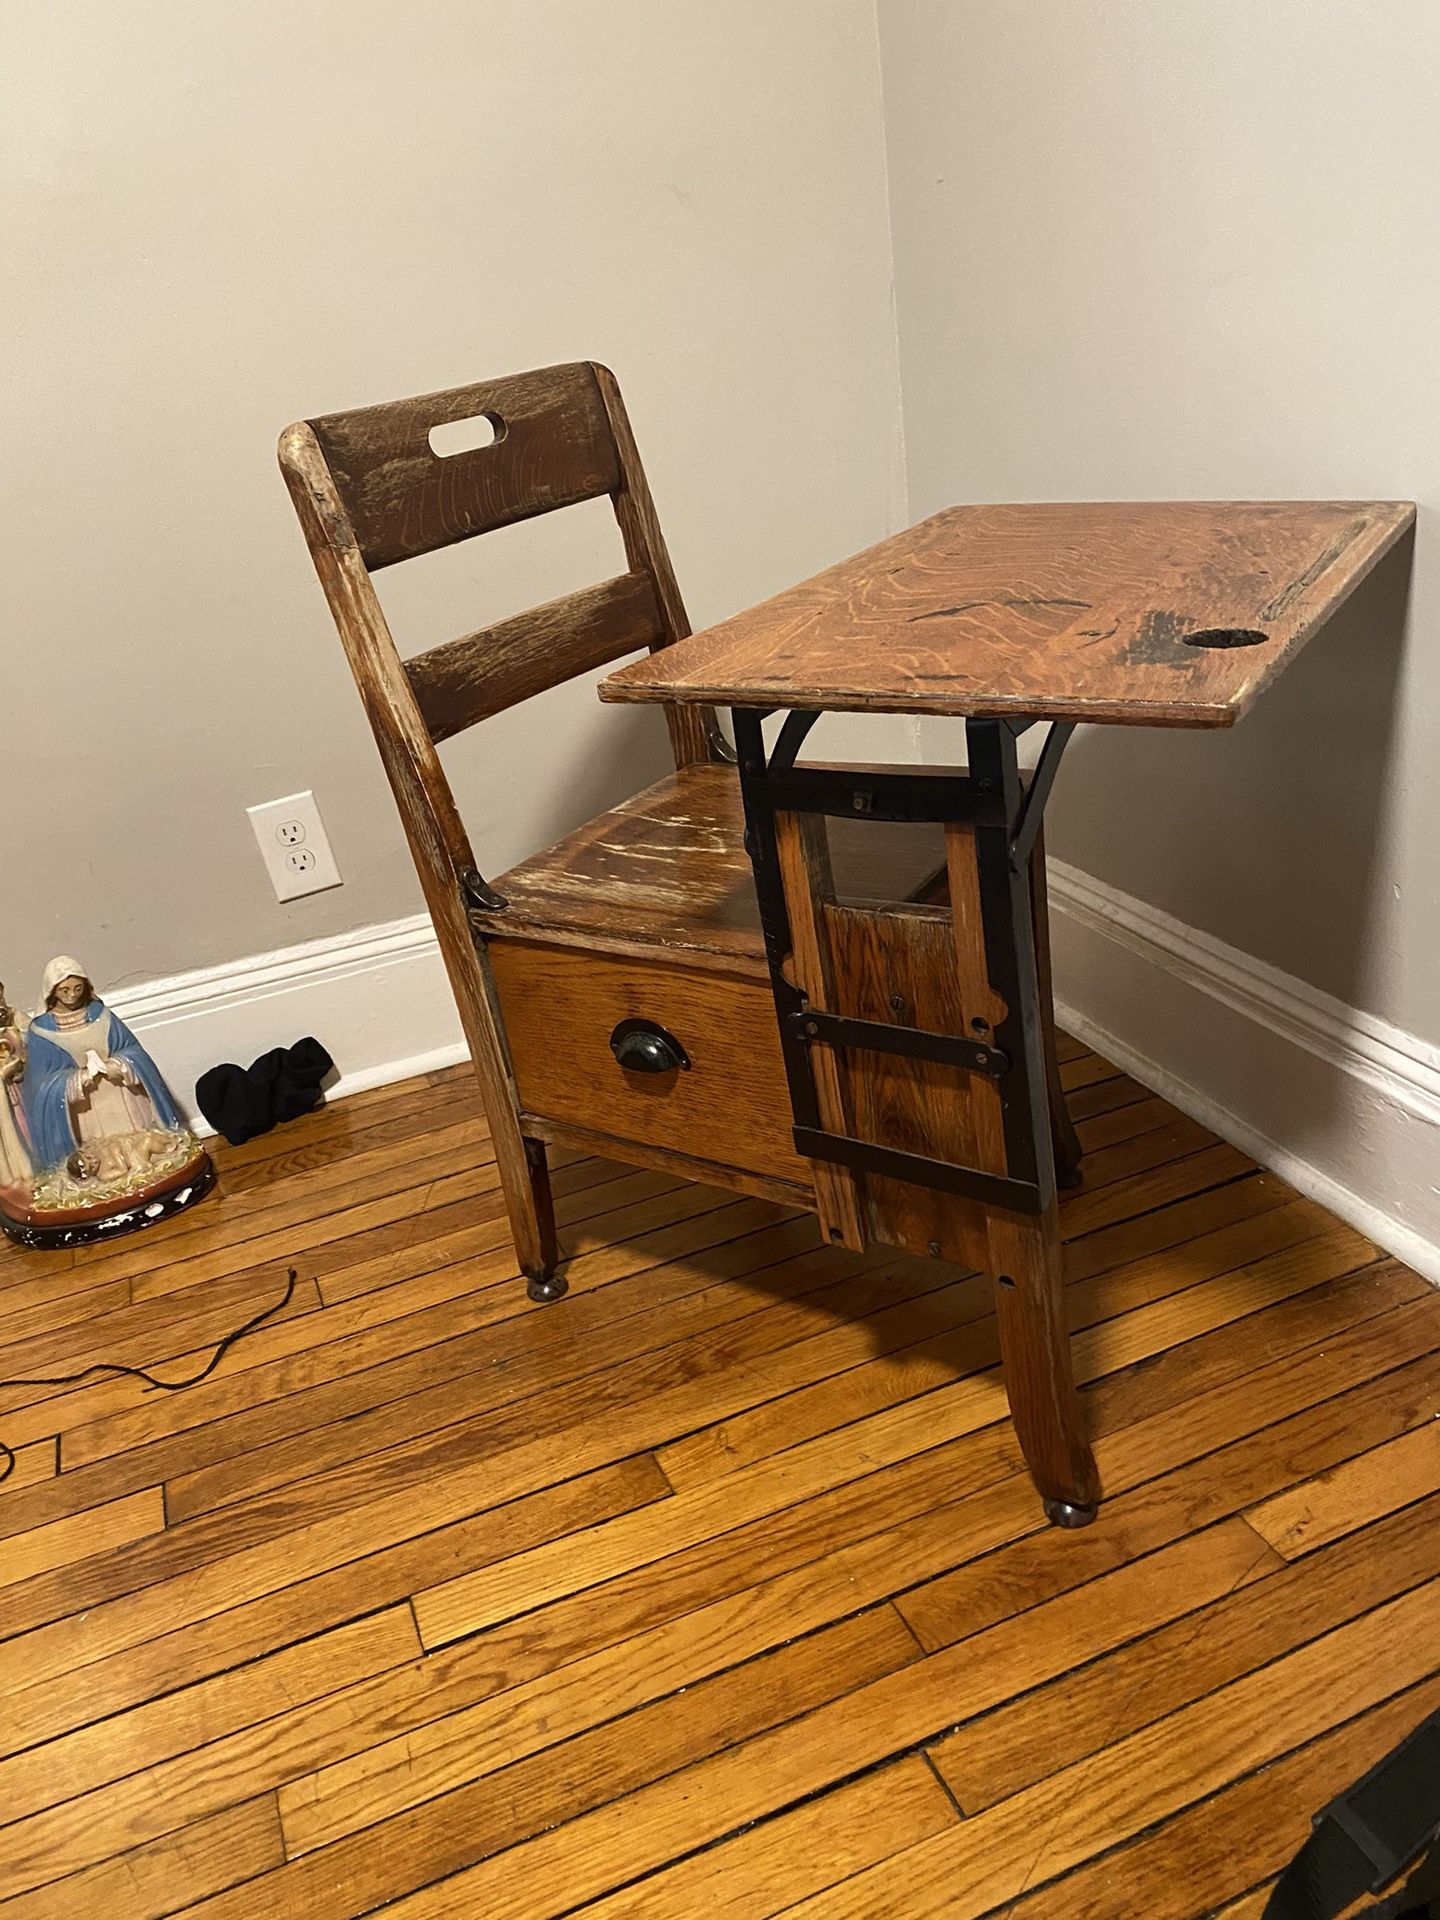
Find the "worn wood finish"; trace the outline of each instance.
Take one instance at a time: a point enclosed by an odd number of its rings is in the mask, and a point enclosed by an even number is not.
[[[957,509],[694,642],[614,378],[586,364],[323,420],[286,433],[281,458],[399,800],[491,1115],[497,1173],[533,1298],[557,1299],[565,1287],[544,1138],[557,1128],[639,1146],[641,1161],[671,1154],[812,1193],[829,1240],[860,1252],[871,1238],[990,1268],[999,1283],[998,1326],[1021,1444],[1047,1501],[1089,1510],[1099,1485],[1071,1380],[1055,1210],[1034,1222],[796,1157],[765,990],[745,977],[760,966],[750,875],[739,856],[734,785],[708,763],[713,720],[691,671],[733,672],[721,696],[732,704],[909,706],[948,712],[1068,713],[1209,723],[1234,715],[1409,523],[1401,509],[1319,506]],[[645,697],[674,682],[671,730],[678,777],[500,880],[508,905],[481,910],[469,846],[435,755],[435,741],[635,644],[671,652],[674,673],[629,669],[612,683]],[[823,825],[790,817],[779,822],[778,852],[795,942],[787,963],[818,1008],[954,1033],[990,1033],[1007,1018],[988,976],[974,835],[962,824],[945,828],[947,910],[931,871],[903,910],[842,894]],[[631,573],[428,654],[402,669],[366,570],[601,492],[611,495]],[[997,1089],[961,1070],[818,1046],[813,1060],[822,1121],[830,1130],[1000,1174],[1023,1172],[1008,1161]],[[649,1019],[677,1034],[692,1059],[664,1076],[626,1075],[608,1056],[607,1035],[623,1017]],[[1048,1127],[1037,1077],[1033,1112],[1071,1175],[1079,1147],[1064,1118],[1064,1074],[1046,1033]],[[430,428],[480,411],[493,423],[494,445],[447,461],[428,448]],[[1033,874],[1036,954],[1023,892],[1015,907],[1026,1008],[1044,957],[1043,883]],[[1267,666],[1234,666],[1251,639]],[[901,876],[890,866],[879,885],[893,904]],[[862,845],[873,855],[883,846],[866,821]],[[1012,748],[1006,807],[1017,802]]]
[[[995,1303],[1007,1398],[1029,1471],[1044,1500],[1080,1510],[1093,1510],[1100,1496],[1100,1476],[1075,1385],[1074,1364],[1067,1316],[1058,1210],[1053,1204],[1043,1216],[1033,1219],[991,1209],[986,1224],[988,1251],[984,1266],[995,1278]]]
[[[689,636],[691,627],[674,573],[647,479],[615,376],[608,368],[597,365],[592,368],[614,442],[620,473],[620,484],[614,493],[614,508],[632,571],[642,571],[652,580],[661,610],[662,644],[669,645]],[[667,722],[677,768],[711,759],[715,722],[712,709],[672,704],[667,707]]]
[[[280,464],[382,755],[417,867],[495,1134],[497,1163],[522,1265],[538,1298],[563,1291],[544,1147],[519,1132],[518,1106],[483,945],[465,920],[474,856],[434,748],[437,741],[634,647],[662,647],[690,630],[617,384],[608,370],[577,363],[299,423],[280,436]],[[625,575],[401,663],[369,576],[374,569],[603,493],[611,496],[631,570]],[[703,710],[671,708],[668,717],[677,768],[709,759],[714,716]],[[491,444],[448,456],[429,445],[434,428],[484,415],[494,432]]]
[[[620,459],[592,365],[573,363],[317,418],[310,424],[347,511],[363,561],[372,571],[529,517],[616,491],[621,483]],[[445,457],[432,451],[428,436],[436,426],[488,415],[496,431],[492,444]]]
[[[527,1113],[607,1134],[808,1186],[810,1166],[793,1151],[791,1114],[769,989],[739,978],[507,938],[491,941],[490,955],[519,1098]],[[678,1038],[692,1064],[659,1075],[621,1069],[609,1049],[610,1034],[627,1017],[654,1021]]]
[[[85,1248],[67,1261],[0,1247],[0,1347],[50,1338],[79,1366],[118,1350],[177,1371],[220,1281],[200,1246],[274,1288],[291,1245],[310,1305],[241,1341],[202,1386],[163,1398],[122,1377],[23,1400],[0,1423],[62,1471],[0,1486],[1,1894],[8,1915],[350,1920],[382,1908],[418,1920],[893,1914],[1103,1920],[1135,1910],[1166,1920],[1259,1913],[1255,1894],[1307,1834],[1310,1815],[1440,1702],[1440,1466],[1429,1437],[1440,1379],[1440,1297],[1354,1234],[1067,1042],[1096,1186],[1061,1203],[1076,1346],[1110,1496],[1094,1528],[1064,1537],[1043,1527],[1004,1407],[989,1281],[941,1262],[822,1246],[815,1221],[586,1160],[554,1171],[572,1292],[542,1311],[527,1305],[503,1233],[445,1235],[429,1198],[437,1162],[465,1194],[496,1178],[472,1080],[367,1093],[218,1157],[221,1179],[211,1223],[162,1227],[135,1268],[123,1247]],[[91,1317],[98,1290],[145,1281],[144,1295]]]
[[[744,814],[733,768],[691,765],[605,813],[494,881],[508,905],[500,912],[472,911],[471,924],[484,935],[514,933],[586,949],[676,960],[764,981],[768,979],[751,867],[743,844]],[[939,828],[842,821],[832,822],[830,842],[836,893],[850,903],[878,905],[928,894],[943,874],[944,850]]]
[[[667,1173],[678,1180],[695,1181],[711,1187],[721,1187],[786,1207],[814,1211],[814,1193],[809,1178],[790,1180],[732,1164],[713,1161],[668,1147],[618,1137],[568,1122],[552,1120],[525,1110],[520,1117],[528,1135],[583,1153],[604,1156]]]
[[[997,1313],[1007,1388],[1018,1437],[1043,1499],[1087,1513],[1098,1499],[1099,1478],[1074,1389],[1055,1208],[1035,1221],[910,1183],[814,1161],[819,1217],[832,1239],[855,1248],[873,1240],[984,1269],[997,1278]],[[793,978],[817,1010],[943,1034],[988,1036],[1000,1028],[1009,1010],[990,982],[983,927],[975,833],[963,823],[945,828],[948,904],[865,909],[836,903],[824,822],[815,816],[781,814],[776,819],[777,851],[791,929]],[[990,1080],[963,1069],[867,1049],[815,1046],[810,1054],[821,1124],[830,1131],[994,1174],[1016,1173],[1008,1159],[999,1090]],[[1052,1028],[1045,1044],[1055,1127],[1069,1149]]]
[[[943,1033],[965,1033],[949,913],[935,908],[872,911],[828,904],[822,918],[835,979],[830,1010],[885,1025],[902,1024]],[[994,1086],[961,1068],[860,1049],[838,1049],[838,1066],[855,1137],[988,1171],[1004,1173],[1003,1139],[998,1136],[998,1109]],[[985,1210],[979,1203],[868,1173],[859,1176],[868,1231],[877,1240],[968,1266],[983,1266],[986,1257]]]
[[[533,1283],[546,1282],[557,1264],[557,1245],[547,1226],[549,1195],[519,1132],[517,1101],[497,1020],[487,966],[468,924],[460,876],[475,866],[473,853],[434,745],[393,642],[347,512],[314,430],[303,424],[287,429],[280,442],[280,464],[389,778],[432,920],[485,1105],[520,1266]]]
[[[1009,1401],[1027,1463],[1044,1500],[1078,1511],[1092,1510],[1099,1496],[1099,1475],[1076,1392],[1065,1300],[1058,1211],[1053,1203],[1040,1218],[1029,1218],[996,1209],[986,1209],[982,1226],[987,1249],[978,1263],[995,1278],[997,1322]],[[964,1025],[954,1030],[994,1031],[1009,1010],[990,982],[985,945],[975,830],[962,822],[946,827],[947,868],[952,912],[950,927]],[[992,1171],[1009,1170],[998,1090],[971,1077],[970,1104],[979,1166]],[[1053,1009],[1042,1015],[1052,1130],[1064,1135],[1065,1103],[1053,1047]],[[1048,926],[1043,923],[1033,929],[1037,984],[1043,962],[1048,999]],[[1031,897],[1043,896],[1043,884],[1031,872]],[[1036,1142],[1041,1158],[1052,1149],[1049,1138]]]
[[[835,894],[826,821],[816,816],[782,814],[775,821],[776,849],[792,942],[789,964],[794,981],[818,1012],[841,1012],[839,978],[826,918]],[[847,1168],[818,1159],[812,1163],[818,1216],[828,1240],[862,1252],[870,1234],[862,1215],[859,1178]],[[855,1108],[839,1051],[819,1044],[811,1050],[810,1060],[821,1124],[831,1132],[852,1136],[856,1125]]]
[[[560,602],[455,643],[456,657],[442,665],[443,649],[432,649],[419,672],[423,708],[432,690],[448,733],[636,646],[660,647],[691,631],[618,385],[609,370],[590,363],[573,363],[317,419],[310,423],[365,566],[371,571],[541,513],[609,494],[624,543],[631,574],[600,589]],[[712,714],[675,708],[667,714],[677,766],[711,758]],[[428,441],[434,427],[484,416],[494,429],[492,444],[451,455],[435,454]],[[552,649],[547,674],[525,648],[547,645]],[[484,687],[477,697],[467,693],[467,671],[480,674]],[[604,636],[623,641],[603,651]]]
[[[601,684],[602,699],[1061,719],[1211,727],[1231,725],[1414,522],[1414,506],[1403,502],[1131,503],[951,507],[653,659],[625,666]],[[1235,631],[1264,633],[1262,644],[1189,645],[1187,635]]]
[[[642,574],[628,574],[567,596],[406,660],[405,671],[433,740],[437,743],[558,683],[605,664],[624,653],[659,644],[663,633],[653,583]]]

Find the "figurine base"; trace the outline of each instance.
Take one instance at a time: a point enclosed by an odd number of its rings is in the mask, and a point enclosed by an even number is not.
[[[94,1206],[44,1210],[30,1209],[11,1214],[0,1199],[0,1230],[23,1247],[42,1249],[69,1248],[91,1244],[151,1226],[182,1212],[206,1196],[215,1184],[215,1170],[207,1152],[201,1150],[189,1162],[129,1196]]]

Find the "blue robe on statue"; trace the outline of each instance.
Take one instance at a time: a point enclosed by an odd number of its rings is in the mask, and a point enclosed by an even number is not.
[[[26,1033],[27,1050],[23,1094],[35,1165],[46,1170],[63,1162],[79,1143],[69,1107],[69,1089],[80,1064],[69,1050],[54,1037],[59,1030],[52,1012],[46,1012],[33,1018]],[[87,1024],[105,1019],[109,1026],[91,1043],[102,1058],[114,1058],[128,1064],[153,1106],[159,1127],[181,1132],[187,1125],[154,1063],[127,1026],[97,999],[86,1007]]]

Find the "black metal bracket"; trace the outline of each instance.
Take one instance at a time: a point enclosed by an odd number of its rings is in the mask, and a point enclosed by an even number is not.
[[[972,779],[920,769],[880,768],[847,769],[827,766],[796,766],[783,760],[776,768],[761,763],[766,797],[773,811],[815,812],[834,817],[860,817],[907,823],[959,820],[973,823],[1006,824],[1004,801],[998,791],[978,788]],[[742,782],[747,755],[741,754]],[[785,743],[783,727],[776,751]]]
[[[769,758],[769,774],[774,778],[793,769],[799,750],[820,716],[819,710],[793,710],[787,714]]]
[[[1024,1213],[1040,1212],[1035,1184],[823,1130],[798,1127],[794,1129],[795,1148],[803,1155],[845,1165],[857,1170],[905,1181]]]
[[[930,1060],[998,1078],[1007,1072],[1011,1063],[1004,1053],[981,1042],[962,1036],[943,1034],[907,1026],[850,1018],[808,1008],[789,1017],[802,1041],[815,1041]]]
[[[460,885],[468,906],[485,911],[500,911],[508,905],[508,901],[488,885],[476,867],[470,866],[461,870],[458,875]]]
[[[796,766],[796,757],[819,712],[793,710],[768,755],[761,723],[771,710],[736,708],[733,715],[746,827],[792,1111],[795,1146],[802,1155],[1028,1214],[1045,1212],[1055,1191],[1028,869],[1046,800],[1071,726],[1053,726],[1027,794],[1020,778],[1015,742],[1030,720],[966,720],[969,774],[937,773],[921,768],[854,769]],[[776,840],[775,815],[781,811],[909,822],[966,822],[974,832],[988,977],[1007,1010],[985,1040],[841,1016],[815,1009],[785,972],[793,942]],[[817,1043],[933,1060],[987,1075],[999,1091],[1009,1173],[1000,1175],[833,1132],[822,1125],[810,1053]]]
[[[1031,856],[1041,825],[1043,813],[1064,751],[1074,731],[1074,723],[1051,723],[1032,777],[1012,843],[1012,861],[1023,868]]]

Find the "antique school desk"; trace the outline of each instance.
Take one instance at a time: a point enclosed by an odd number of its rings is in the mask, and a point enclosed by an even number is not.
[[[1142,504],[953,507],[741,615],[609,676],[601,699],[723,705],[732,709],[746,830],[798,1152],[813,1165],[816,1213],[831,1239],[858,1250],[872,1239],[972,1264],[994,1275],[1003,1365],[1016,1432],[1051,1521],[1074,1527],[1094,1518],[1100,1487],[1073,1386],[1066,1328],[1052,1142],[1065,1143],[1057,1078],[1047,1078],[1048,960],[1034,922],[1040,823],[1061,756],[1077,723],[1229,727],[1414,519],[1411,505],[1386,503]],[[829,821],[942,824],[949,898],[876,907],[839,896],[825,841]],[[967,768],[802,765],[797,758],[815,722],[827,711],[953,716],[964,721]],[[1017,736],[1049,722],[1032,778],[1018,767]],[[761,725],[774,713],[785,717],[768,745]]]
[[[1052,1522],[1078,1526],[1094,1516],[1100,1486],[1072,1384],[1054,1187],[1080,1175],[1054,1064],[1039,825],[1062,752],[1076,722],[1228,727],[1413,521],[1409,505],[1362,503],[955,507],[696,637],[690,631],[618,387],[606,368],[576,363],[298,423],[281,437],[280,461],[397,800],[485,1099],[505,1208],[532,1298],[552,1301],[566,1291],[547,1170],[547,1145],[595,1152],[814,1210],[828,1239],[857,1251],[874,1241],[992,1273],[1005,1378],[1018,1438]],[[480,874],[436,747],[543,688],[646,647],[650,652],[603,682],[604,700],[664,703],[677,772],[487,884]],[[627,570],[613,579],[402,660],[370,580],[376,570],[513,522],[607,494],[623,537]],[[824,711],[919,713],[964,720],[964,767],[835,765],[799,755]],[[442,456],[430,434],[483,415],[492,444]],[[1051,723],[1032,776],[1017,766],[1018,734]],[[733,710],[738,771],[713,721],[717,705]]]

